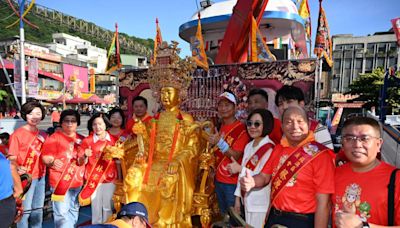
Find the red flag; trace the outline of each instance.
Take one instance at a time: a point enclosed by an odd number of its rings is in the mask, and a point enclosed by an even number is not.
[[[315,43],[314,54],[316,54],[318,58],[324,57],[329,66],[332,67],[333,62],[332,61],[332,41],[330,35],[328,23],[326,17],[325,12],[322,6],[322,0],[320,0],[319,14],[318,25],[316,35]]]
[[[400,46],[400,17],[398,18],[396,18],[391,20],[393,28],[394,31],[397,39],[397,44],[399,48]]]
[[[158,23],[158,18],[156,18],[156,36],[154,42],[154,46],[153,55],[151,61],[151,65],[155,64],[156,60],[157,54],[156,55],[158,47],[161,45],[162,41],[162,37],[160,29]]]
[[[122,66],[121,62],[119,46],[118,31],[118,26],[116,23],[116,30],[113,37],[110,47],[107,54],[107,58],[106,73],[110,73],[121,68]]]

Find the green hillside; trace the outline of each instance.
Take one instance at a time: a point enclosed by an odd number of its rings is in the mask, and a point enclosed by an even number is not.
[[[55,22],[51,22],[38,16],[33,15],[30,11],[26,17],[26,18],[35,25],[39,26],[38,30],[33,28],[26,24],[25,25],[25,38],[27,41],[31,41],[39,43],[52,43],[52,33],[65,33],[76,36],[89,41],[94,45],[101,48],[108,49],[110,42],[105,41],[101,40],[89,35],[82,33],[62,24],[58,24]],[[17,19],[17,15],[12,15],[13,11],[5,0],[0,0],[0,41],[14,36],[19,36],[19,24],[11,28],[7,29],[5,28],[12,23]],[[154,43],[153,39],[143,39],[132,36],[128,36],[127,34],[120,33],[119,36],[124,36],[129,39],[137,42],[152,50]],[[130,50],[124,49],[121,45],[121,53],[128,54],[137,54]]]

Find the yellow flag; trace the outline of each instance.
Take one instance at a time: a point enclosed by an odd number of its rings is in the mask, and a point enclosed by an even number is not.
[[[271,61],[276,61],[276,57],[271,53],[266,43],[263,39],[262,35],[259,29],[256,21],[254,17],[252,18],[251,37],[251,48],[250,61],[253,62],[260,62],[268,60]]]
[[[194,59],[197,65],[198,66],[199,66],[205,70],[208,71],[209,67],[207,60],[207,58],[204,47],[204,41],[203,41],[201,25],[200,17],[199,15],[198,21],[198,25],[196,35],[192,42],[191,43],[191,48],[192,56]]]
[[[310,12],[308,2],[308,0],[302,0],[302,1],[299,8],[298,13],[303,19],[305,19],[309,17],[310,17]]]

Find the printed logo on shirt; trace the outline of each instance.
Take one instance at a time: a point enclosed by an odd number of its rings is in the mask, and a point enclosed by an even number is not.
[[[367,222],[368,218],[370,218],[371,205],[367,202],[361,202],[361,197],[362,189],[358,184],[354,183],[353,183],[347,186],[346,187],[344,195],[340,198],[340,197],[337,198],[335,204],[335,211],[344,211],[355,214],[358,214],[361,220],[365,222]]]

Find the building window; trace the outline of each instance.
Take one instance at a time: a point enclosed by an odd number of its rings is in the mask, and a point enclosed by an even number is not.
[[[367,44],[367,52],[372,53],[374,53],[374,49],[375,45],[374,43],[371,43]]]
[[[364,48],[364,44],[355,44],[355,48],[358,49]]]
[[[341,61],[336,59],[335,61],[334,59],[334,67],[335,73],[339,72],[340,70],[341,65]]]
[[[396,66],[397,62],[397,58],[395,57],[391,57],[390,59],[389,57],[388,63],[388,67]]]
[[[362,63],[363,59],[357,58],[355,61],[355,69],[362,69]]]
[[[384,53],[386,50],[386,43],[379,43],[378,46],[377,50],[379,54],[380,53]]]
[[[365,66],[365,70],[367,71],[371,71],[373,67],[373,58],[366,58]]]
[[[375,68],[380,67],[384,68],[385,66],[385,58],[377,58],[376,66],[377,67]]]
[[[351,59],[350,58],[346,58],[345,61],[344,65],[345,69],[351,69]]]
[[[351,44],[347,44],[346,46],[345,44],[345,49],[348,50],[352,50],[353,49],[353,45]]]
[[[335,45],[335,50],[342,50],[343,49],[343,45]]]

